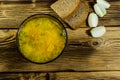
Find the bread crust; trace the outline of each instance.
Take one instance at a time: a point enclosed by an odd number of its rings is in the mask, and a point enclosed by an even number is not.
[[[69,15],[68,13],[68,16],[62,18],[64,19],[68,18],[70,16],[79,8],[81,1],[82,0],[77,0],[79,1],[77,5],[74,9]]]
[[[60,0],[56,1],[58,2],[53,3],[50,7],[63,19],[65,19],[72,15],[78,8],[80,4],[81,0],[77,0],[76,4],[77,3],[78,4],[74,5],[74,6],[71,11],[71,8],[69,13],[68,13],[64,16],[59,13],[60,12],[58,11],[63,12],[59,10],[61,10],[63,8],[68,6],[65,6],[59,9],[58,5],[59,7],[61,4],[60,2],[60,5],[58,1]],[[63,3],[62,2],[62,4],[63,4]]]
[[[89,6],[87,2],[82,1],[80,5],[79,6],[79,7],[72,15],[65,19],[63,19],[65,22],[69,24],[72,29],[76,29],[80,27],[80,25],[84,23],[86,21],[89,11]],[[80,19],[79,20],[79,18],[80,18]]]

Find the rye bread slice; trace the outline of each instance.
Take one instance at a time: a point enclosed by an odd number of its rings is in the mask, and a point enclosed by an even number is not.
[[[79,0],[59,0],[57,1],[50,6],[62,19],[66,19],[68,17],[73,13],[74,13],[74,12],[78,7],[81,1]]]
[[[89,6],[87,2],[82,1],[79,6],[79,7],[72,15],[65,19],[63,19],[65,22],[69,24],[72,29],[76,29],[80,27],[80,25],[84,23],[86,21],[89,11]]]

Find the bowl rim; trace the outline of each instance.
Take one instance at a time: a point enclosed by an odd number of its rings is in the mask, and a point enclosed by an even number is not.
[[[26,60],[33,63],[38,64],[44,64],[49,63],[54,61],[61,56],[63,52],[64,52],[66,47],[67,47],[68,43],[68,34],[66,28],[64,27],[65,25],[63,21],[58,17],[53,16],[55,15],[47,14],[36,14],[32,15],[23,20],[18,29],[16,37],[16,41],[18,53]],[[31,61],[31,60],[26,58],[21,51],[19,47],[20,46],[19,43],[19,36],[20,32],[23,27],[23,24],[32,19],[36,16],[42,16],[40,15],[46,16],[47,18],[47,16],[52,18],[56,20],[56,21],[60,23],[58,24],[61,24],[61,28],[62,26],[65,32],[65,40],[66,38],[65,42],[66,40],[64,47],[61,51],[61,52],[58,56],[51,60],[46,62],[43,62],[43,63]]]

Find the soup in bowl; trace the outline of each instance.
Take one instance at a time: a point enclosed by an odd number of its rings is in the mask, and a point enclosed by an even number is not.
[[[18,31],[17,40],[18,40],[17,43],[18,41],[19,50],[24,57],[28,60],[36,63],[45,63],[55,60],[63,51],[66,46],[67,42],[67,33],[64,27],[64,26],[60,20],[53,16],[46,14],[36,14],[38,15],[33,15],[26,19],[21,25]]]

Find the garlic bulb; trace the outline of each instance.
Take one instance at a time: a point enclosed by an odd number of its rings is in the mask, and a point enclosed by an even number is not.
[[[92,36],[93,37],[97,38],[100,37],[105,34],[106,30],[107,29],[103,26],[99,26],[99,27],[94,28],[90,31]]]
[[[90,13],[88,17],[88,25],[91,27],[96,27],[98,24],[98,16],[93,12],[94,13]]]

